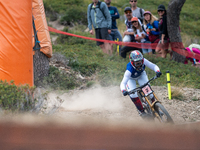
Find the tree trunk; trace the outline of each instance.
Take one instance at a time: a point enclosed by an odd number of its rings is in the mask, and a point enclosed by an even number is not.
[[[186,0],[171,0],[169,3],[167,11],[167,20],[168,32],[171,44],[172,50],[174,50],[173,53],[172,59],[178,62],[180,62],[184,63],[185,58],[186,57],[181,55],[174,51],[176,50],[180,50],[181,48],[183,52],[184,50],[184,46],[183,46],[180,32],[179,23],[179,18],[182,7],[184,4]]]
[[[35,54],[33,57],[34,71],[34,82],[35,86],[39,86],[44,77],[49,75],[49,60],[47,56],[43,53],[40,50],[40,46],[37,42]]]

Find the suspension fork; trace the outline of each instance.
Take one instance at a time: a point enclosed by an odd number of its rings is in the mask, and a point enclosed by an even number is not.
[[[154,98],[155,96],[155,100],[152,104],[146,96],[145,95],[145,99],[149,105],[152,111],[158,119],[159,117],[159,116],[157,112],[155,111],[154,107],[155,103],[159,101],[157,97],[153,91]],[[160,119],[159,118],[159,120],[160,120]]]

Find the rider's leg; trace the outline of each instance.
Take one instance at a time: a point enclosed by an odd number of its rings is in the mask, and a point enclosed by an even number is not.
[[[136,92],[135,94],[131,94],[130,97],[132,101],[135,105],[137,109],[141,112],[144,112],[144,110],[141,102]],[[136,81],[134,79],[130,79],[127,84],[127,89],[128,91],[132,90],[136,88]]]
[[[132,98],[130,97],[132,101],[135,105],[138,110],[142,113],[144,112],[144,109],[140,100],[139,97]]]

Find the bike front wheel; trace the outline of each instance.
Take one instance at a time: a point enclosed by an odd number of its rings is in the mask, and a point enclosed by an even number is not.
[[[158,113],[159,117],[158,120],[159,118],[160,122],[165,123],[172,123],[173,124],[174,123],[173,120],[167,111],[161,103],[157,102],[156,104],[155,102],[154,108],[157,113]]]

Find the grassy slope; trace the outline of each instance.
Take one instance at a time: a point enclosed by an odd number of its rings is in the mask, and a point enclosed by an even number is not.
[[[97,47],[94,41],[89,41],[72,37],[63,36],[59,35],[63,42],[64,43],[58,44],[53,46],[54,52],[60,52],[70,59],[70,65],[73,69],[78,70],[84,75],[91,75],[95,73],[97,74],[97,80],[102,85],[106,86],[112,84],[119,85],[124,73],[128,59],[123,59],[119,57],[116,53],[112,56],[108,56],[102,53],[99,47]],[[200,88],[200,70],[190,65],[179,64],[168,59],[156,58],[147,56],[147,58],[158,65],[163,73],[167,70],[170,70],[171,74],[171,81],[172,85],[177,86],[184,86],[191,87]],[[191,43],[186,40],[194,38],[200,38],[194,34],[199,35],[200,31],[199,26],[198,16],[197,14],[199,6],[194,4],[198,4],[198,0],[187,0],[185,4],[181,13],[180,24],[184,41]],[[146,10],[150,10],[152,12],[156,15],[156,10],[158,5],[162,3],[166,5],[170,1],[156,0],[157,1],[151,0],[140,0],[140,6]],[[53,1],[56,5],[57,11],[63,13],[64,9],[63,8],[67,8],[69,5],[61,0],[44,0],[44,2],[47,1],[52,4],[51,7],[54,8]],[[79,25],[75,28],[68,31],[75,34],[93,37],[95,37],[88,34],[90,33],[82,32],[88,27]],[[124,8],[127,3],[127,0],[112,0],[113,5],[117,7],[120,13],[122,14]],[[154,85],[166,85],[166,77],[167,76],[163,75],[160,79],[155,82]],[[118,20],[118,25],[121,32],[125,29],[125,25],[124,25],[122,20]],[[81,7],[85,7],[85,11],[87,6],[91,2],[92,1],[88,0],[84,0]],[[153,71],[147,69],[147,72],[150,78],[155,75]],[[62,4],[62,9],[59,9],[60,4],[61,6]]]

